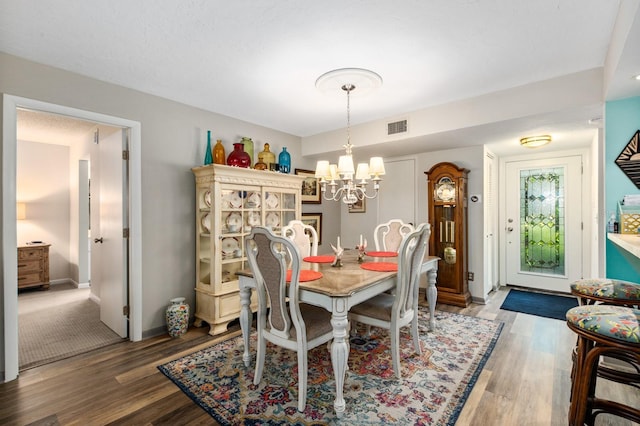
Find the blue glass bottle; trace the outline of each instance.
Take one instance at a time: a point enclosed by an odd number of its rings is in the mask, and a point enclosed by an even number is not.
[[[204,160],[204,165],[208,165],[213,163],[212,149],[211,144],[211,132],[209,129],[207,132],[207,143],[206,152]]]
[[[282,173],[290,173],[291,165],[291,158],[290,153],[287,152],[287,148],[283,147],[282,151],[279,155],[279,171]]]

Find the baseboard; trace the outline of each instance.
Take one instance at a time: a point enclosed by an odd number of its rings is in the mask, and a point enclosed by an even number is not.
[[[89,297],[89,299],[94,301],[95,302],[99,305],[100,303],[100,298],[95,295],[94,293],[90,292]]]

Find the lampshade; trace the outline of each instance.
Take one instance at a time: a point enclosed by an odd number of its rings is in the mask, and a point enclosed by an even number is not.
[[[316,178],[330,180],[331,174],[330,176],[329,161],[322,160],[317,162],[316,167],[315,176]]]
[[[369,173],[375,177],[380,176],[385,174],[385,170],[383,158],[381,157],[371,157],[369,167]]]
[[[542,135],[538,136],[527,137],[520,139],[520,144],[525,147],[529,148],[533,148],[542,146],[547,144],[551,142],[552,138],[548,135]]]
[[[355,173],[353,159],[351,155],[343,155],[339,157],[338,168],[338,173],[345,175],[353,175]]]
[[[17,203],[17,209],[16,214],[17,220],[25,220],[26,218],[26,204],[24,203]]]

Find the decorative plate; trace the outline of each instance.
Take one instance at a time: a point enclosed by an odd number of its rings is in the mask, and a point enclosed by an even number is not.
[[[210,215],[209,213],[206,213],[202,216],[201,221],[202,227],[204,228],[205,232],[209,233],[210,231],[211,224]]]
[[[256,208],[260,207],[261,202],[261,198],[259,193],[253,192],[255,193],[251,193],[247,199],[246,206],[248,208]]]
[[[227,201],[232,208],[240,208],[242,205],[242,199],[240,195],[237,191],[236,191],[229,193],[226,197]]]
[[[230,237],[222,239],[221,243],[221,247],[222,253],[226,256],[233,255],[235,251],[239,249],[239,243],[237,239],[232,237]]]
[[[274,212],[271,212],[266,215],[265,222],[266,226],[272,227],[276,227],[280,225],[279,224],[280,218],[278,213]]]
[[[239,213],[235,212],[231,212],[227,217],[225,221],[226,224],[228,229],[232,232],[237,232],[242,225],[242,217]]]
[[[259,226],[260,224],[260,213],[258,212],[250,212],[248,215],[247,220],[247,224],[253,227],[254,226]]]
[[[279,199],[277,195],[273,193],[268,193],[267,197],[266,195],[265,203],[268,208],[273,209],[277,208],[279,204]]]
[[[211,192],[210,190],[206,190],[203,196],[204,202],[207,207],[210,207],[211,205]]]

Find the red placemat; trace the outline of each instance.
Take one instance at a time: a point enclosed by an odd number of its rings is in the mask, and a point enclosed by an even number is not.
[[[328,255],[321,255],[317,256],[310,256],[303,258],[303,261],[313,263],[330,263],[334,261],[335,257],[336,256]]]
[[[383,272],[394,272],[398,270],[397,264],[390,262],[367,262],[360,265],[361,269]]]
[[[323,277],[322,273],[318,271],[308,270],[302,269],[304,270],[300,270],[300,273],[299,282],[311,281],[319,279]],[[287,274],[286,279],[287,282],[290,282],[291,278],[292,271],[291,270],[287,270]]]
[[[369,252],[366,252],[366,255],[372,257],[394,257],[398,256],[396,252],[384,251],[373,251]]]

